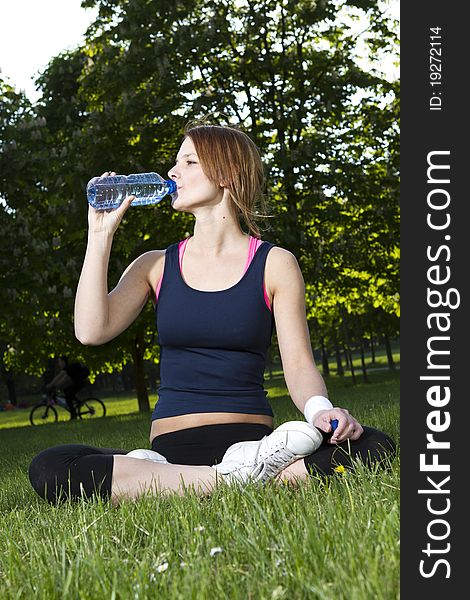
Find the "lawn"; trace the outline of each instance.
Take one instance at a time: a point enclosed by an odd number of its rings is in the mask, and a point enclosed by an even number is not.
[[[39,600],[72,599],[213,599],[322,599],[367,600],[399,598],[399,457],[385,471],[371,472],[358,466],[357,471],[338,474],[326,481],[315,478],[297,487],[273,484],[263,487],[249,486],[242,491],[224,486],[205,499],[189,493],[183,497],[148,498],[113,506],[98,500],[50,506],[36,496],[29,483],[26,470],[32,457],[43,448],[60,443],[79,443],[125,448],[148,447],[149,415],[136,413],[136,401],[130,398],[106,399],[110,416],[97,421],[59,423],[36,428],[27,426],[28,411],[0,414],[0,420],[2,447],[0,490],[0,599],[33,598]],[[399,375],[382,371],[370,373],[371,383],[351,386],[348,378],[330,377],[327,382],[333,404],[345,407],[363,423],[383,430],[399,442]],[[277,373],[267,385],[277,423],[301,417],[289,399],[281,376]]]

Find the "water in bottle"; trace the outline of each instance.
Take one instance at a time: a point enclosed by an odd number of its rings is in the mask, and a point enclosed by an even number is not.
[[[110,210],[118,208],[125,198],[131,194],[137,197],[132,201],[131,206],[147,205],[159,203],[165,196],[170,195],[173,199],[176,194],[176,183],[172,180],[166,180],[157,173],[151,172],[149,173],[96,177],[90,180],[87,186],[87,198],[89,204],[98,210]]]

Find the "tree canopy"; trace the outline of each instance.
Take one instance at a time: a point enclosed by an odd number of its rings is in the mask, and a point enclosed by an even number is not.
[[[142,409],[146,407],[142,365],[144,358],[158,360],[151,303],[131,328],[102,348],[82,348],[73,336],[73,300],[86,245],[86,183],[91,177],[111,169],[122,173],[156,171],[165,175],[174,160],[186,122],[201,119],[242,127],[260,148],[265,163],[270,214],[265,237],[295,253],[306,279],[308,316],[326,339],[337,337],[348,315],[362,324],[356,331],[397,332],[399,311],[398,82],[389,82],[374,65],[374,57],[396,49],[396,28],[379,0],[338,1],[316,0],[195,0],[191,2],[159,0],[84,0],[83,6],[99,6],[97,21],[90,27],[83,46],[55,57],[38,80],[42,96],[35,106],[5,82],[0,83],[0,176],[1,296],[3,308],[0,329],[8,365],[39,374],[51,353],[70,353],[87,361],[95,372],[111,371],[131,360],[134,364]],[[130,209],[115,239],[109,273],[109,287],[113,287],[127,264],[138,255],[152,248],[163,248],[192,231],[192,217],[174,212],[166,202],[155,208]],[[361,67],[357,52],[360,45],[372,60],[368,69]]]

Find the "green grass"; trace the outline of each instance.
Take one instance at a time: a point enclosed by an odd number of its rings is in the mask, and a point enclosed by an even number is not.
[[[389,469],[374,473],[362,468],[326,480],[314,479],[297,487],[273,484],[265,487],[248,486],[243,492],[223,486],[204,499],[188,492],[184,497],[146,498],[112,507],[100,501],[68,503],[53,507],[38,498],[28,483],[27,470],[31,458],[43,448],[60,443],[83,443],[120,448],[148,447],[149,414],[122,414],[88,422],[63,422],[38,428],[18,427],[2,430],[2,464],[0,484],[0,598],[34,598],[38,600],[73,599],[241,599],[332,599],[362,600],[399,598],[399,458],[394,459]],[[384,430],[399,442],[398,376],[389,372],[371,373],[371,384],[351,386],[348,378],[328,378],[328,388],[335,405],[347,407],[361,422]],[[301,417],[286,395],[282,379],[277,373],[268,386],[277,423]]]
[[[365,363],[368,373],[378,370],[388,369],[388,363],[386,353],[384,348],[380,348],[376,350],[374,363],[372,360],[370,354],[365,355]],[[353,358],[353,365],[355,370],[356,376],[361,377],[361,359],[359,351],[355,350],[352,354]],[[328,358],[328,363],[332,373],[336,373],[337,365],[334,356],[330,355]],[[392,352],[392,356],[396,367],[399,368],[400,364],[400,352],[399,349]],[[346,374],[350,373],[349,369],[344,362],[344,357],[343,355],[342,365]],[[321,365],[321,360],[317,362]]]
[[[112,417],[114,416],[125,415],[138,412],[138,402],[134,393],[120,393],[118,397],[102,398],[106,406],[107,416]],[[26,408],[5,411],[0,413],[0,429],[30,426],[29,415],[32,405],[36,402],[41,400],[41,394],[27,398],[31,404]],[[56,405],[59,421],[70,421],[70,415],[68,411]],[[150,395],[150,403],[152,408],[156,401],[156,395]],[[89,396],[95,395],[101,398],[100,394],[85,394]]]

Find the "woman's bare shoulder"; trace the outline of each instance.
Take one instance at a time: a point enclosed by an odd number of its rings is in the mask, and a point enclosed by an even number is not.
[[[294,283],[301,284],[303,279],[298,262],[294,254],[288,250],[279,246],[275,246],[270,251],[267,258],[266,267],[266,283],[273,293],[279,286],[288,286]]]
[[[145,253],[140,256],[139,259],[144,266],[149,284],[154,288],[158,283],[163,273],[166,249],[162,249],[160,250],[152,250]]]
[[[146,280],[153,288],[163,272],[165,254],[166,250],[151,250],[140,255],[131,263],[128,266],[124,272],[122,277],[129,276],[137,277],[140,280]]]
[[[161,261],[164,257],[167,249],[160,249],[158,250],[154,250],[148,251],[139,256],[137,260],[139,260],[147,264],[147,263],[152,264],[150,263]]]
[[[127,268],[152,268],[156,264],[163,261],[165,254],[166,250],[152,250],[144,253],[138,256]]]
[[[267,260],[267,268],[274,273],[281,274],[292,269],[297,270],[299,269],[298,261],[293,253],[286,249],[275,245],[269,252]]]
[[[282,247],[278,246],[273,246],[268,255],[272,260],[283,261],[283,262],[288,261],[293,261],[298,262],[294,254],[288,250]]]

